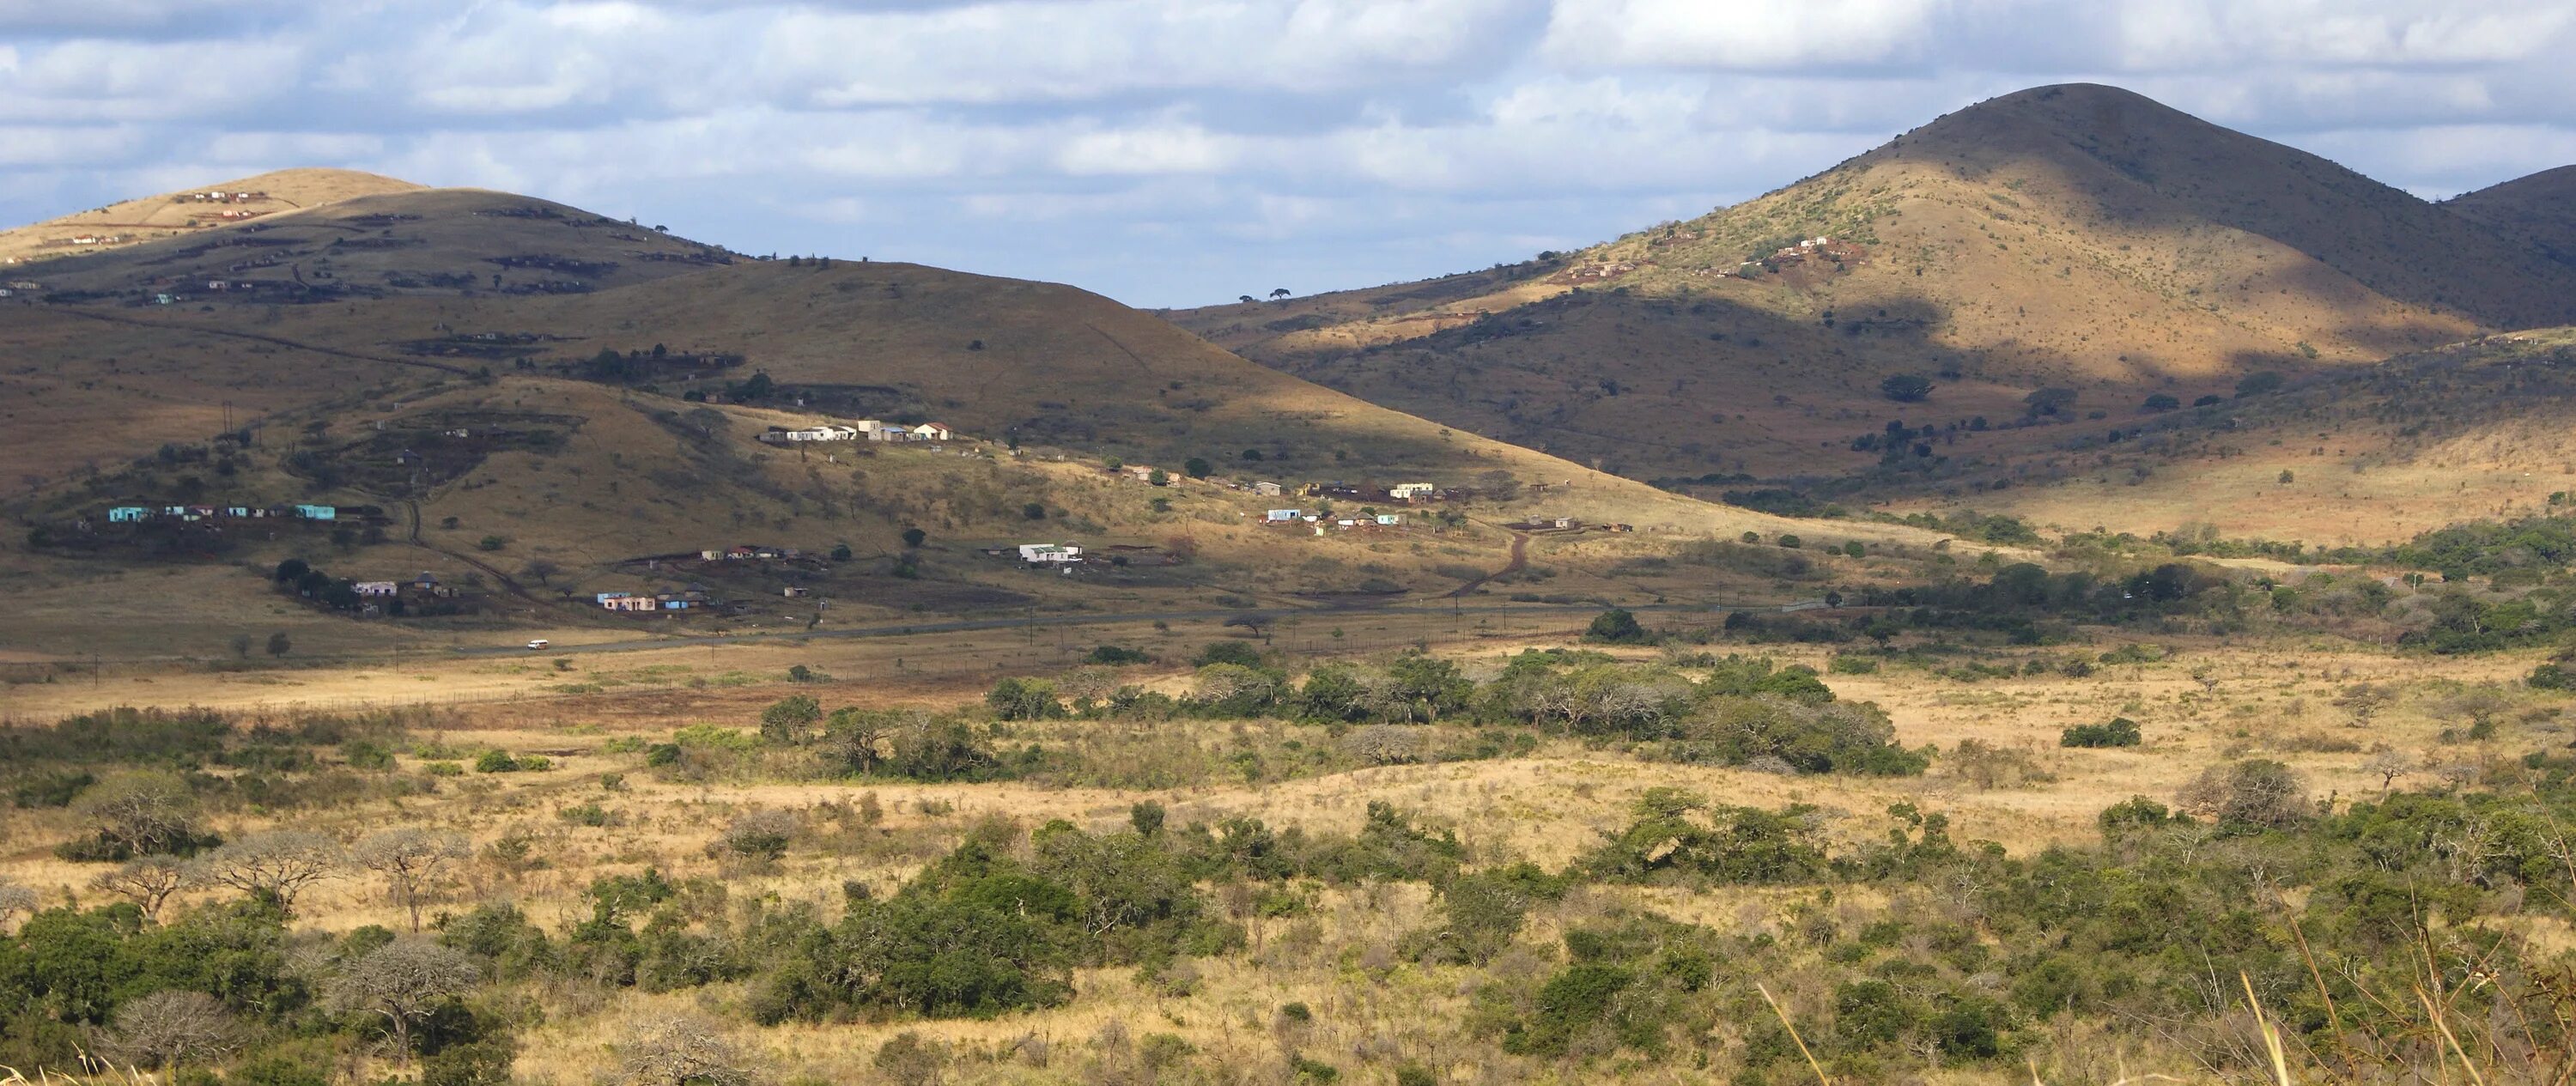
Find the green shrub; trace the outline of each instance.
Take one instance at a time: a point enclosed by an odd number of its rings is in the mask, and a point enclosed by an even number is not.
[[[484,752],[477,757],[473,767],[476,772],[490,774],[516,772],[523,768],[522,763],[507,752],[499,749],[492,749]]]
[[[2095,748],[2134,747],[2142,744],[2142,736],[2138,723],[2125,717],[2116,717],[2108,722],[2070,726],[2061,732],[2060,746],[2071,748]]]

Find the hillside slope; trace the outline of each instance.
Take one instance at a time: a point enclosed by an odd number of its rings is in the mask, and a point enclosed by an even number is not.
[[[136,198],[0,232],[0,262],[13,265],[39,262],[60,256],[119,248],[159,239],[222,229],[293,211],[311,209],[365,196],[416,191],[423,186],[389,177],[342,169],[302,168],[271,172],[184,191]]]
[[[2528,240],[2561,262],[2576,265],[2576,166],[2563,166],[2458,196],[2440,205],[2506,236]]]
[[[1945,117],[1819,175],[1749,202],[1575,252],[1484,273],[1267,305],[1220,305],[1173,315],[1177,322],[1265,363],[1406,411],[1640,477],[1833,473],[1868,463],[1849,443],[1893,418],[2006,426],[2043,385],[2072,390],[2076,410],[2133,408],[2144,396],[2222,393],[2245,373],[2365,363],[2498,327],[2564,322],[2576,300],[2576,271],[2435,206],[2299,151],[2227,131],[2115,88],[2065,85],[2015,93]],[[1889,403],[1879,383],[1900,373],[1928,377],[1937,387],[1923,404]]]

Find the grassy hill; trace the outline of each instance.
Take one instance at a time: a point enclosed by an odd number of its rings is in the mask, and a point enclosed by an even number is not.
[[[2007,512],[2065,530],[2173,531],[2332,545],[2380,545],[2462,521],[2509,518],[2556,509],[2576,487],[2576,448],[2563,423],[2576,400],[2576,329],[2555,328],[2475,338],[2371,364],[2324,371],[2264,394],[2160,414],[2125,413],[2105,422],[2056,429],[2054,442],[2004,452],[1946,446],[1937,460],[1851,476],[1842,495],[1858,503]]]
[[[2492,329],[2566,322],[2576,271],[2464,218],[2308,154],[2225,130],[2112,87],[2064,86],[2023,91],[1947,116],[1828,171],[1757,199],[1582,250],[1474,274],[1272,304],[1218,306],[1175,314],[1175,321],[1262,362],[1403,410],[1636,477],[1785,476],[1865,468],[1872,456],[1848,451],[1852,437],[1893,422],[2005,426],[2043,386],[2072,390],[2075,413],[2132,408],[2147,396],[2225,393],[2244,374],[2362,364]],[[1911,373],[1936,385],[1922,403],[1890,403],[1880,382]]]
[[[418,191],[421,186],[392,178],[351,170],[303,168],[270,172],[186,191],[141,197],[0,232],[0,262],[13,265],[76,253],[108,250],[165,238],[211,232],[295,211],[314,209],[365,196]],[[227,198],[207,199],[218,192]]]
[[[541,200],[484,191],[420,190],[364,196],[234,226],[28,265],[45,289],[11,298],[0,336],[24,363],[0,375],[0,456],[18,469],[10,509],[24,534],[1,553],[29,620],[2,646],[34,651],[152,629],[130,652],[186,641],[202,653],[245,615],[296,616],[307,644],[361,646],[409,634],[298,612],[251,576],[291,556],[348,579],[473,578],[475,606],[447,630],[617,624],[566,593],[667,588],[705,578],[723,599],[768,601],[734,621],[818,619],[788,588],[831,602],[832,624],[994,610],[1294,606],[1337,595],[1438,596],[1499,572],[1556,578],[1554,596],[1706,594],[1735,583],[1712,568],[1602,580],[1597,572],[1683,539],[1780,534],[1791,521],[1675,494],[1398,412],[1249,362],[1157,318],[1071,287],[867,262],[757,260]],[[270,506],[296,501],[378,510],[338,532],[293,524],[137,532],[102,524],[111,504]],[[1447,504],[1402,509],[1403,526],[1373,533],[1261,527],[1266,507],[1374,509],[1369,499],[1298,497],[1301,484],[1385,485],[1426,480],[1458,493]],[[755,440],[766,429],[861,417],[952,425],[961,440],[931,448],[782,448]],[[1133,548],[1084,578],[1037,580],[984,550],[1035,540]],[[210,603],[195,635],[142,621],[153,600],[100,589],[133,574],[179,577],[166,588]],[[662,566],[653,560],[745,542],[851,557],[784,568]],[[1634,533],[1516,545],[1500,524],[1538,517],[1634,525]],[[1858,525],[1831,542],[1927,543],[1910,529]],[[1756,595],[1819,591],[1765,573],[1746,583]],[[1109,470],[1111,461],[1163,467],[1164,487]],[[1257,479],[1290,488],[1274,499],[1247,489]]]
[[[2528,240],[2562,263],[2576,264],[2576,166],[2563,166],[2468,193],[2444,202],[2443,207],[2505,235]]]

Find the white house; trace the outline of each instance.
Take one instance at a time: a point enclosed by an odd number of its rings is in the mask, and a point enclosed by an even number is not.
[[[1390,496],[1396,500],[1411,502],[1418,499],[1431,497],[1436,491],[1435,485],[1427,482],[1416,482],[1397,485],[1390,489]]]
[[[397,589],[396,583],[392,581],[366,581],[353,583],[352,588],[356,595],[363,597],[390,597],[396,595]]]
[[[1274,509],[1266,512],[1265,517],[1265,522],[1272,523],[1289,523],[1299,521],[1302,516],[1302,511],[1298,509]]]
[[[935,423],[924,423],[912,428],[913,439],[927,441],[947,441],[953,439],[954,432],[951,428]]]
[[[1279,483],[1264,481],[1255,481],[1250,484],[1250,488],[1257,496],[1281,496],[1284,490]]]
[[[1077,563],[1081,561],[1081,548],[1069,545],[1049,544],[1020,544],[1017,550],[1023,561],[1033,565]]]

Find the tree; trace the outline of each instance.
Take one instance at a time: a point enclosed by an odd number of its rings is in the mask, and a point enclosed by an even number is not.
[[[847,542],[835,544],[830,553],[831,560],[839,562],[846,562],[851,560],[854,552]]]
[[[2286,828],[2304,821],[2315,812],[2304,776],[2280,762],[2262,758],[2210,767],[2177,794],[2182,807],[2214,815],[2221,823],[2268,829]]]
[[[1584,636],[1585,641],[1610,644],[1642,644],[1651,640],[1651,635],[1645,630],[1632,613],[1622,608],[1614,608],[1604,612],[1591,621]]]
[[[406,827],[383,831],[361,840],[350,852],[351,862],[385,877],[390,895],[407,911],[413,933],[421,931],[421,904],[447,876],[449,867],[470,857],[470,848],[463,837]]]
[[[103,840],[128,857],[189,851],[197,844],[196,801],[185,781],[173,774],[156,771],[132,771],[109,777],[81,792],[71,805],[73,812],[84,817]]]
[[[268,654],[273,657],[282,657],[290,651],[292,644],[288,634],[282,631],[278,631],[271,634],[267,639],[265,648]]]
[[[0,925],[4,925],[22,913],[33,915],[41,899],[35,889],[0,876]]]
[[[1021,508],[1024,519],[1035,521],[1046,519],[1047,513],[1045,505],[1040,502],[1028,502]]]
[[[324,985],[325,998],[333,1009],[345,1013],[361,1013],[384,1017],[399,1062],[407,1062],[412,1028],[447,1001],[470,990],[480,977],[480,969],[471,955],[416,935],[399,937],[350,963]]]
[[[1248,294],[1239,295],[1239,302],[1245,304],[1253,304],[1258,300],[1253,296]]]
[[[1898,374],[1885,379],[1879,384],[1882,395],[1893,402],[1912,403],[1925,401],[1936,386],[1928,378],[1914,374]]]
[[[92,889],[126,898],[140,908],[146,918],[157,921],[160,910],[169,897],[192,884],[193,879],[186,865],[170,856],[138,856],[111,870],[99,873],[89,882]]]
[[[725,828],[718,840],[722,850],[744,858],[772,862],[784,856],[791,842],[802,827],[796,815],[784,810],[757,810],[738,816]]]
[[[900,537],[905,547],[917,549],[923,545],[927,537],[927,533],[919,527],[910,527],[903,530]]]
[[[2027,395],[2024,400],[2031,417],[2057,414],[2073,406],[2078,400],[2077,390],[2061,387],[2042,387]]]
[[[246,659],[253,644],[253,640],[248,634],[236,634],[229,641],[230,646],[238,658]]]
[[[1170,476],[1161,469],[1157,468],[1150,471],[1147,478],[1149,485],[1159,487],[1168,486],[1170,482]]]
[[[853,772],[864,775],[872,772],[882,757],[882,744],[890,738],[897,724],[896,716],[889,711],[844,707],[832,712],[825,725],[823,742],[826,748]]]
[[[2181,406],[2181,402],[2177,397],[2167,394],[2160,393],[2147,396],[2142,403],[2142,410],[2152,413],[2161,413],[2176,410]]]
[[[2400,750],[2388,749],[2377,752],[2363,762],[2360,767],[2364,772],[2382,777],[2382,793],[2384,797],[2392,787],[2395,779],[2413,773],[2418,768],[2413,758]]]
[[[811,739],[816,725],[824,718],[817,698],[800,694],[781,699],[764,709],[761,716],[760,732],[764,738],[776,743],[791,745],[802,745]]]
[[[948,1059],[947,1046],[936,1040],[925,1040],[917,1032],[907,1030],[886,1041],[877,1052],[872,1062],[873,1067],[897,1086],[937,1086]]]
[[[232,1014],[213,996],[197,991],[161,990],[126,1001],[115,1011],[107,1048],[124,1061],[144,1068],[175,1068],[188,1063],[213,1061],[235,1050],[242,1043],[242,1032]]]
[[[521,570],[521,575],[535,580],[542,585],[549,584],[551,577],[562,571],[562,567],[551,559],[537,558],[528,562]]]
[[[272,902],[291,915],[295,898],[310,884],[335,875],[346,859],[338,843],[327,835],[313,831],[273,830],[245,836],[226,844],[199,861],[202,878],[211,883],[230,886],[260,899]]]
[[[638,1086],[746,1086],[754,1080],[745,1057],[712,1020],[693,1014],[669,1014],[650,1017],[635,1023],[618,1049],[621,1065],[620,1081]]]
[[[1273,289],[1269,296],[1273,299],[1282,299],[1290,296],[1291,292],[1288,288],[1282,287]]]
[[[1201,457],[1191,457],[1184,461],[1183,469],[1184,473],[1194,479],[1204,479],[1212,473],[1213,468],[1209,461]]]

